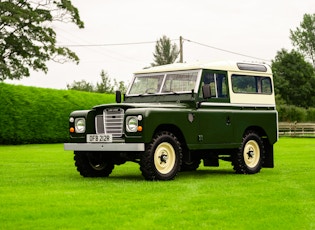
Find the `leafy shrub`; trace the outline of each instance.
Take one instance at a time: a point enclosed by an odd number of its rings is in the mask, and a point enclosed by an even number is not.
[[[315,108],[309,108],[307,111],[307,121],[315,122]]]
[[[288,122],[315,122],[315,108],[309,108],[307,109],[291,105],[279,105],[281,106],[277,106],[279,121]]]
[[[17,86],[8,84],[0,83],[0,144],[15,144],[38,143],[58,143],[68,141],[68,118],[71,111],[83,109],[90,109],[95,105],[115,102],[114,95],[83,92],[68,90],[60,90],[21,86]]]

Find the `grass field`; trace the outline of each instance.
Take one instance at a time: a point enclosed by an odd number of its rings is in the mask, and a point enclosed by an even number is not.
[[[42,145],[0,146],[0,229],[169,229],[302,229],[315,229],[315,139],[281,138],[275,146],[275,169],[262,169],[261,173],[253,175],[235,175],[229,162],[222,161],[219,168],[200,167],[196,172],[185,172],[179,174],[174,181],[160,182],[149,182],[142,179],[138,164],[130,163],[120,166],[116,166],[109,178],[82,178],[73,165],[73,153],[63,151],[63,144]]]

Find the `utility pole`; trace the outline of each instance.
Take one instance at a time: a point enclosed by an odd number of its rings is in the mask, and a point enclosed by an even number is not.
[[[181,35],[180,38],[180,58],[179,62],[182,63],[183,63],[183,39]]]

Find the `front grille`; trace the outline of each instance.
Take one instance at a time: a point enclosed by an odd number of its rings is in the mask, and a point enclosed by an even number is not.
[[[108,108],[103,111],[103,114],[95,116],[95,121],[96,133],[99,134],[105,133],[106,134],[112,134],[113,137],[121,137],[123,133],[123,132],[124,110],[120,108]]]

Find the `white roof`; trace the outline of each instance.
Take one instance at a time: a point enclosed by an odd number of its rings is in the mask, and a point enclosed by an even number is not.
[[[261,63],[242,62],[228,61],[222,61],[218,62],[210,62],[182,63],[178,63],[166,65],[158,66],[140,70],[134,73],[137,74],[143,74],[152,73],[167,72],[185,70],[210,69],[215,70],[234,71],[239,72],[239,71],[246,72],[248,71],[253,72],[263,72],[269,74],[271,74],[271,69],[269,65]],[[247,64],[250,66],[256,66],[265,67],[267,71],[260,71],[240,70],[240,69],[237,64]]]

